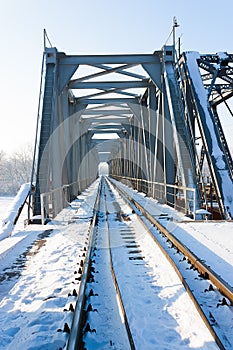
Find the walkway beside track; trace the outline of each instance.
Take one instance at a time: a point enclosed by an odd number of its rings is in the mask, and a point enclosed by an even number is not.
[[[129,194],[134,199],[139,202],[142,206],[169,230],[177,238],[183,243],[201,259],[208,265],[230,285],[233,286],[233,276],[232,272],[233,264],[233,221],[195,221],[191,220],[182,214],[178,212],[169,206],[160,204],[152,198],[146,197],[144,193],[140,193],[115,180],[111,180],[114,182]]]

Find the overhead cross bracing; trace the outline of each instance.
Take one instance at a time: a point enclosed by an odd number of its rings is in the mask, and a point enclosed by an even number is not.
[[[196,56],[190,53],[183,53],[177,61],[174,46],[165,46],[152,54],[102,55],[67,55],[54,48],[45,48],[46,68],[42,109],[40,117],[40,127],[35,156],[37,167],[35,171],[35,191],[32,195],[34,206],[34,215],[42,214],[47,217],[56,215],[69,200],[85,189],[98,175],[98,166],[101,161],[106,161],[109,165],[110,176],[124,182],[164,203],[168,204],[195,219],[197,209],[208,206],[205,187],[203,164],[206,158],[208,165],[221,218],[233,217],[233,208],[232,161],[217,112],[217,105],[231,97],[233,89],[231,80],[232,68],[232,55],[224,55]],[[200,91],[205,92],[210,99],[203,104],[199,103]],[[217,159],[212,151],[213,139],[220,151]],[[201,151],[196,145],[197,136],[202,139]],[[227,195],[223,183],[223,178],[230,188]],[[213,127],[205,122],[205,117],[213,123]],[[199,75],[198,87],[194,76]],[[208,73],[200,75],[205,68]],[[219,79],[225,82],[220,84]]]

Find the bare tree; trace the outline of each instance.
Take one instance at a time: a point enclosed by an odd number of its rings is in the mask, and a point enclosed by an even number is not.
[[[5,194],[16,194],[19,188],[22,184],[30,181],[31,170],[32,164],[32,148],[29,146],[25,146],[14,153],[10,156],[7,156],[4,152],[0,151],[0,193]]]
[[[0,150],[0,194],[5,194],[7,191],[7,182],[6,169],[6,165],[7,161],[6,154],[3,150]]]

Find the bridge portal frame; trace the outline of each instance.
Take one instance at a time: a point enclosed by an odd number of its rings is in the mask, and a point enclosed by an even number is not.
[[[164,46],[162,50],[156,51],[152,54],[102,55],[67,55],[52,48],[45,48],[46,66],[44,84],[43,105],[40,118],[39,143],[35,153],[37,164],[35,171],[35,191],[33,195],[33,215],[55,215],[72,199],[90,185],[97,178],[101,152],[108,145],[110,153],[107,159],[110,169],[110,175],[131,185],[138,190],[176,208],[182,208],[185,214],[195,217],[196,208],[201,207],[203,198],[199,190],[203,180],[195,145],[195,132],[194,123],[195,115],[189,114],[189,121],[187,118],[189,101],[185,99],[180,85],[174,46]],[[109,139],[102,142],[95,141],[92,136],[97,133],[109,135],[111,131],[120,137],[116,140]],[[47,206],[41,207],[41,195],[50,193]],[[77,75],[82,67],[91,67],[95,72]],[[222,216],[226,214],[223,204]],[[134,70],[139,67],[143,73]],[[59,191],[63,187],[66,191]]]

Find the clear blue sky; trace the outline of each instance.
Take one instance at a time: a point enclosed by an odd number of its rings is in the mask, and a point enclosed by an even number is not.
[[[212,53],[223,51],[233,53],[232,26],[233,0],[222,1],[212,0],[160,0],[119,0],[115,1],[97,0],[0,0],[0,42],[1,46],[0,69],[0,150],[15,150],[34,139],[39,89],[40,71],[43,47],[43,28],[45,28],[53,45],[68,54],[97,53],[150,53],[161,48],[165,42],[171,30],[173,16],[177,17],[180,26],[177,31],[178,36],[182,35],[182,51],[192,50],[204,53]]]

